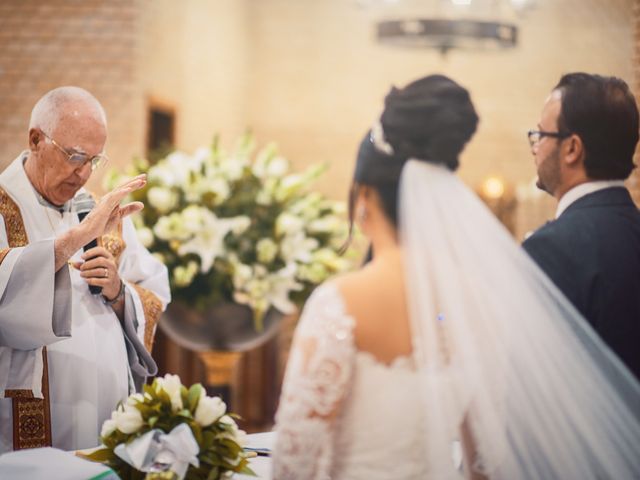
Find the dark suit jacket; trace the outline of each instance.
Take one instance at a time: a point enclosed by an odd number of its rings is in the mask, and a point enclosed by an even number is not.
[[[523,247],[584,316],[595,330],[640,380],[640,212],[634,204],[627,189],[620,187],[612,187],[589,194],[577,200],[564,211],[558,219],[543,226],[524,242]]]

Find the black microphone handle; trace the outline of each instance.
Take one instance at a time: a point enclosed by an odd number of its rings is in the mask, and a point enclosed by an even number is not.
[[[89,285],[89,290],[91,294],[96,295],[101,294],[102,292],[103,287],[95,285]],[[83,247],[83,249],[85,252],[92,248],[97,247],[97,241],[98,240],[94,239]]]
[[[96,295],[101,294],[103,289],[101,286],[93,285],[89,285],[89,290],[91,294]],[[94,239],[84,246],[83,249],[86,252],[92,248],[97,247],[97,239]],[[78,215],[79,220],[81,223],[89,212],[79,212]]]

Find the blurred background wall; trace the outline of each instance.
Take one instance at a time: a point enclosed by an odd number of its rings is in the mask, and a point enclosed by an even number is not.
[[[579,70],[617,75],[634,85],[634,0],[529,0],[532,6],[517,16],[508,7],[510,0],[473,0],[520,26],[518,45],[510,50],[485,52],[452,50],[445,55],[434,49],[392,47],[375,41],[374,21],[380,18],[432,12],[438,3],[474,3],[460,0],[122,0],[3,0],[0,4],[0,167],[7,165],[26,145],[26,128],[31,107],[44,92],[59,85],[74,84],[88,88],[103,102],[109,117],[108,149],[114,166],[123,166],[135,155],[145,155],[154,142],[150,130],[168,128],[173,145],[189,151],[210,142],[214,133],[219,133],[223,144],[230,144],[246,129],[252,129],[260,142],[275,140],[296,167],[325,160],[332,168],[319,186],[324,192],[341,199],[346,194],[358,140],[377,115],[390,85],[401,86],[421,75],[437,71],[451,76],[470,89],[481,118],[479,131],[463,155],[460,175],[475,188],[490,176],[497,176],[510,189],[535,198],[535,189],[529,188],[535,172],[524,132],[536,124],[543,100],[562,73]],[[518,218],[516,235],[536,226],[540,219],[527,222]],[[457,5],[461,16],[469,15],[469,6]],[[99,190],[100,171],[91,182]]]
[[[112,167],[123,168],[129,161],[167,143],[188,151],[209,143],[219,133],[223,145],[231,145],[237,136],[250,128],[260,144],[274,140],[295,167],[326,161],[331,168],[318,187],[334,198],[346,198],[357,147],[364,132],[381,111],[383,99],[391,85],[401,86],[420,76],[436,72],[447,74],[469,89],[481,118],[479,130],[463,155],[460,176],[480,193],[487,180],[503,194],[486,199],[518,239],[553,216],[556,203],[534,188],[535,171],[525,132],[536,125],[545,98],[563,73],[579,70],[622,77],[640,93],[640,0],[181,0],[0,0],[0,170],[10,163],[26,146],[30,109],[40,96],[54,87],[72,84],[89,89],[103,103],[109,119],[108,151]],[[374,22],[379,19],[431,14],[444,3],[460,17],[471,15],[471,5],[519,26],[517,47],[501,51],[450,51],[382,45],[375,38]],[[241,413],[258,427],[269,422],[288,338],[286,333],[265,348],[244,357],[236,375],[238,397],[258,399],[240,406]],[[187,381],[199,381],[205,373],[201,359],[182,350],[160,335],[155,351],[164,369],[181,372]],[[640,184],[637,171],[629,182],[636,200],[640,202]],[[101,169],[92,178],[89,187],[100,192]],[[511,6],[526,3],[529,7],[517,14]]]

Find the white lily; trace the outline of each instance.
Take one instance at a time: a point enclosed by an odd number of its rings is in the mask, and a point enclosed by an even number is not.
[[[201,168],[204,157],[201,155],[189,155],[183,152],[177,151],[167,156],[165,160],[165,166],[171,170],[174,176],[176,185],[183,186],[185,185],[191,172],[198,172]]]
[[[295,264],[291,263],[282,269],[269,276],[270,289],[266,296],[267,301],[283,314],[293,314],[296,310],[296,305],[289,299],[291,291],[298,291],[302,289],[303,285],[296,281],[295,275],[297,269]]]
[[[257,242],[256,247],[256,251],[258,259],[261,262],[267,264],[273,261],[278,253],[278,245],[270,238],[262,238]]]
[[[162,214],[163,214],[175,207],[178,201],[178,194],[170,189],[168,188],[156,186],[149,189],[147,193],[148,203]]]
[[[158,387],[165,391],[169,395],[172,404],[172,408],[174,412],[181,410],[183,406],[181,395],[181,389],[182,385],[179,376],[177,375],[166,374],[164,377],[156,379],[158,383]]]
[[[288,172],[289,168],[289,162],[285,158],[278,156],[274,156],[268,163],[266,169],[266,175],[273,177],[282,177]]]
[[[308,237],[301,230],[299,232],[285,236],[282,240],[281,245],[281,255],[285,262],[291,262],[296,261],[303,262],[307,262],[311,261],[313,251],[318,248],[319,244],[316,239]]]
[[[194,418],[197,423],[202,427],[206,427],[226,413],[226,404],[218,397],[210,397],[205,395],[201,395],[196,410]]]
[[[318,262],[313,263],[300,265],[299,270],[299,277],[304,280],[308,281],[315,284],[319,284],[327,278],[329,274],[325,266]]]
[[[113,414],[112,413],[112,418],[105,420],[102,426],[100,436],[103,437],[107,437],[113,433],[117,428],[117,426],[116,422],[113,418]]]
[[[181,287],[185,287],[191,284],[192,281],[198,271],[198,264],[192,260],[185,266],[180,265],[174,268],[173,273],[174,282],[176,286]]]
[[[219,164],[220,173],[226,178],[230,181],[235,181],[241,178],[248,163],[246,159],[237,157],[232,157],[227,159],[223,159]]]
[[[273,143],[268,145],[257,154],[256,159],[253,165],[252,169],[252,173],[258,178],[263,179],[268,176],[267,171],[268,165],[271,160],[276,156],[277,150],[277,146]]]
[[[143,227],[138,227],[136,231],[137,237],[141,244],[146,248],[150,247],[154,242],[154,237],[153,233],[149,228]]]
[[[198,255],[201,261],[200,271],[203,273],[209,272],[216,258],[225,254],[224,239],[234,228],[237,232],[240,227],[246,228],[247,224],[247,217],[219,218],[212,212],[204,208],[192,206],[187,209],[182,213],[188,213],[188,217],[185,223],[185,227],[193,234],[191,238],[180,245],[178,249],[178,254],[184,255],[191,253]]]
[[[242,275],[234,275],[234,285],[235,289],[234,300],[240,303],[247,304],[256,311],[264,313],[272,305],[281,312],[287,314],[293,313],[296,309],[295,304],[289,298],[291,292],[301,290],[304,286],[296,281],[296,275],[297,267],[295,263],[289,263],[287,266],[275,272],[270,272],[262,265],[258,264],[253,266],[250,276],[246,269],[236,268],[236,272],[242,271]]]
[[[171,215],[160,217],[153,228],[153,231],[158,238],[165,241],[176,240],[183,240],[189,237],[189,231],[185,230],[182,214],[176,212],[171,214]]]
[[[335,215],[326,215],[324,216],[312,221],[308,225],[308,230],[311,232],[336,232],[341,230],[344,226],[344,221],[340,218]]]
[[[210,193],[214,195],[215,203],[217,205],[222,203],[229,198],[230,192],[230,186],[226,179],[219,176],[208,177],[200,176],[188,183],[185,187],[185,197],[188,202],[199,202],[205,194]]]
[[[297,234],[304,230],[304,221],[300,217],[293,214],[285,211],[278,216],[276,220],[275,227],[275,232],[277,236],[286,235]]]
[[[175,186],[179,184],[179,179],[173,169],[168,166],[163,162],[159,162],[159,163],[153,166],[148,170],[147,177],[149,182],[169,187]]]
[[[115,422],[117,429],[126,434],[137,432],[141,428],[144,423],[141,413],[136,407],[126,404],[121,404],[112,414],[112,420]]]

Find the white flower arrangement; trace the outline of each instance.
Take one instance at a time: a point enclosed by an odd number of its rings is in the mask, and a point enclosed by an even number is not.
[[[227,414],[225,403],[218,397],[208,397],[200,384],[196,384],[187,389],[176,375],[167,374],[162,378],[156,378],[152,385],[145,385],[142,393],[133,394],[117,407],[109,419],[104,422],[101,433],[102,448],[85,457],[92,460],[105,463],[124,480],[142,478],[149,472],[171,472],[179,479],[203,479],[212,480],[227,478],[235,472],[253,475],[248,466],[248,455],[244,452],[245,432],[239,429],[232,414]]]
[[[146,208],[136,218],[139,240],[168,266],[174,299],[203,310],[220,302],[235,302],[252,307],[258,330],[266,312],[273,307],[285,314],[293,313],[297,304],[301,303],[315,286],[334,274],[348,268],[351,263],[337,252],[346,238],[345,204],[326,199],[318,193],[310,191],[310,186],[323,171],[324,167],[312,166],[302,173],[289,173],[289,162],[277,153],[275,146],[269,145],[251,159],[254,148],[252,137],[246,134],[232,154],[224,154],[215,140],[211,148],[201,148],[192,155],[175,151],[152,165],[143,160],[136,160],[126,176],[147,172],[148,178],[147,187],[133,194],[134,200],[142,201]],[[112,174],[106,183],[110,187],[122,179]]]

